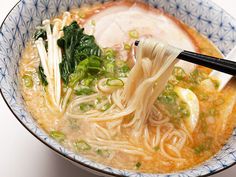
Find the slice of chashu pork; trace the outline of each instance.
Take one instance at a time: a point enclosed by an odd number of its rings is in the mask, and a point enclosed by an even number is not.
[[[103,48],[111,47],[115,47],[118,49],[123,49],[125,45],[129,45],[133,44],[135,40],[139,38],[148,37],[156,38],[157,40],[162,41],[179,48],[191,51],[197,51],[197,47],[191,38],[185,30],[180,26],[178,21],[163,13],[158,10],[148,6],[140,3],[120,2],[115,2],[111,3],[108,3],[107,6],[98,11],[100,12],[93,15],[88,19],[85,22],[83,26],[87,34],[93,34],[95,37],[98,44]],[[179,61],[177,65],[183,68],[187,74],[195,69],[195,64],[183,61]],[[124,49],[121,55],[122,55],[122,59],[128,58],[128,53]]]

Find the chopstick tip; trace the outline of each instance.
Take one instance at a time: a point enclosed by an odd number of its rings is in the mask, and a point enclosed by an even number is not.
[[[134,43],[135,46],[138,46],[139,42],[137,39]]]

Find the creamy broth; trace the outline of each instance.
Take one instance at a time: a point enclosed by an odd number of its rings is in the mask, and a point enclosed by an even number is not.
[[[33,38],[27,44],[19,64],[19,78],[21,85],[21,91],[27,108],[38,123],[47,133],[58,141],[64,146],[95,161],[120,169],[135,170],[143,172],[162,173],[173,172],[190,168],[203,162],[213,156],[224,145],[231,134],[235,125],[235,114],[236,109],[234,105],[236,98],[235,90],[236,86],[234,79],[220,92],[216,92],[217,83],[212,81],[210,85],[206,80],[209,80],[208,76],[210,69],[199,66],[193,71],[186,73],[179,67],[175,68],[166,88],[158,98],[156,104],[161,117],[168,117],[168,125],[172,125],[177,130],[185,130],[183,120],[190,114],[185,112],[185,108],[171,103],[172,96],[176,94],[171,86],[191,89],[197,97],[199,102],[200,110],[197,124],[193,132],[186,131],[186,141],[180,151],[180,158],[176,153],[171,150],[171,146],[165,146],[165,151],[168,151],[169,156],[185,160],[173,160],[162,154],[159,143],[156,147],[151,147],[153,151],[149,150],[142,141],[138,142],[133,141],[130,135],[132,127],[124,128],[114,124],[128,123],[132,118],[132,116],[120,121],[103,121],[95,122],[85,119],[77,119],[73,118],[51,106],[52,104],[46,99],[45,86],[42,85],[38,76],[38,67],[40,63],[40,58]],[[207,39],[191,28],[175,19],[167,15],[167,18],[171,18],[176,24],[191,41],[196,51],[205,54],[218,57],[223,57],[218,49]],[[87,6],[72,10],[71,15],[67,20],[66,24],[70,25],[72,21],[76,20],[80,25],[84,25],[96,14],[98,14],[105,9],[125,2],[114,3],[98,4],[91,7]],[[131,67],[133,66],[130,45],[125,49],[114,46],[107,46],[118,52],[118,56],[126,56],[128,60],[122,61]],[[152,11],[157,14],[162,13],[154,9],[138,2],[137,6]],[[166,144],[171,144],[179,139],[177,135],[164,140]],[[159,136],[161,137],[169,130],[168,126],[164,126],[160,129]],[[149,126],[150,139],[154,138],[155,127]],[[103,99],[101,95],[93,99],[92,102],[98,102]],[[62,97],[66,96],[65,85],[63,85],[61,93]],[[76,94],[73,92],[67,105],[72,101]],[[95,134],[99,137],[95,142],[94,138]],[[120,57],[115,57],[116,61],[120,61]],[[128,149],[122,152],[120,149]],[[116,127],[113,131],[111,126]],[[61,15],[59,18],[64,19]],[[114,142],[115,146],[111,146]],[[230,107],[234,108],[231,111]]]

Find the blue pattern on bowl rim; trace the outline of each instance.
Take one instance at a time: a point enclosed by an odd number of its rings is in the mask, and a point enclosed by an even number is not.
[[[32,34],[33,29],[40,24],[42,20],[57,15],[63,11],[70,10],[71,8],[78,7],[83,3],[93,3],[93,0],[35,0],[21,0],[11,11],[6,18],[1,27],[0,34],[0,83],[1,93],[6,103],[19,121],[26,128],[37,138],[42,142],[65,157],[83,166],[88,167],[93,170],[107,174],[119,176],[145,177],[149,176],[151,177],[164,176],[164,175],[140,173],[121,170],[102,165],[76,154],[66,149],[52,139],[41,129],[37,125],[31,116],[25,108],[23,99],[19,90],[19,85],[17,77],[18,67],[18,62],[21,56],[22,49],[25,47],[26,42]],[[145,2],[152,4],[156,8],[162,9],[166,12],[176,17],[196,29],[201,33],[209,38],[221,51],[225,55],[236,45],[236,20],[234,19],[222,9],[210,1],[204,0],[146,0]],[[222,150],[212,158],[201,165],[188,170],[183,171],[166,175],[167,176],[179,176],[183,177],[192,176],[203,176],[213,174],[229,167],[236,163],[236,131],[234,131],[232,136]],[[104,2],[104,0],[99,1]]]

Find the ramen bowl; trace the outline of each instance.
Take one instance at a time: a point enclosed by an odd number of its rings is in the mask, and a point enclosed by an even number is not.
[[[172,176],[203,176],[210,175],[228,168],[236,163],[236,131],[233,131],[232,136],[218,153],[204,163],[189,169],[175,173],[167,174],[152,174],[128,171],[120,169],[117,169],[94,162],[65,148],[47,135],[37,124],[31,115],[27,110],[19,88],[18,75],[18,64],[27,41],[30,39],[36,26],[40,25],[43,20],[56,16],[63,12],[71,9],[80,7],[84,3],[92,4],[98,1],[90,0],[86,1],[72,0],[66,0],[62,1],[54,0],[22,0],[14,6],[2,24],[0,34],[0,83],[1,93],[6,103],[19,122],[33,135],[50,148],[59,154],[82,168],[103,176],[144,176],[142,177],[150,176],[154,177],[167,175]],[[183,22],[192,27],[205,36],[216,45],[223,54],[227,55],[236,43],[236,20],[231,17],[228,13],[210,1],[204,0],[194,0],[190,1],[186,0],[151,0],[143,2],[148,3],[154,7],[162,10],[168,14],[172,15]],[[98,2],[104,3],[105,1]]]

